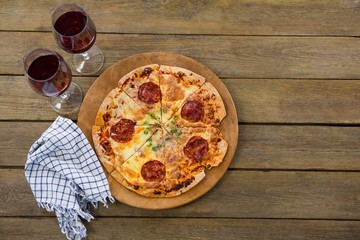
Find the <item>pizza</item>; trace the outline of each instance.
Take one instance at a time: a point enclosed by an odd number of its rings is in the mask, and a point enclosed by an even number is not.
[[[221,121],[226,117],[226,110],[222,99],[215,87],[202,76],[184,68],[154,64],[150,64],[135,69],[124,76],[118,81],[118,85],[106,96],[98,110],[92,132],[94,147],[101,162],[112,167],[110,174],[123,186],[143,196],[150,197],[172,197],[177,196],[191,189],[204,179],[207,171],[221,164],[227,152],[228,144],[222,135],[220,128]]]

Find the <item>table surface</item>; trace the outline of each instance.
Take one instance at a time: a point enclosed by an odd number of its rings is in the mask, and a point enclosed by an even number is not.
[[[86,92],[99,74],[118,61],[134,54],[152,51],[164,51],[188,56],[210,68],[225,83],[235,102],[239,121],[239,136],[237,149],[233,161],[225,175],[212,190],[192,203],[169,210],[143,210],[117,202],[108,209],[101,207],[93,212],[96,220],[86,223],[89,239],[220,239],[360,239],[360,43],[360,2],[356,0],[324,1],[285,0],[247,1],[228,0],[216,1],[169,1],[165,0],[143,1],[112,1],[80,0],[80,4],[89,12],[97,27],[98,32],[96,44],[104,50],[105,63],[100,72],[92,76],[81,76],[74,73],[73,79]],[[39,208],[25,179],[23,170],[28,150],[32,144],[58,115],[49,108],[47,99],[35,94],[26,84],[22,68],[22,56],[34,47],[47,47],[57,50],[68,60],[70,55],[60,50],[56,45],[51,32],[51,12],[59,1],[12,1],[2,0],[0,12],[0,120],[0,231],[2,239],[65,239],[53,214]],[[76,121],[77,114],[69,116]]]

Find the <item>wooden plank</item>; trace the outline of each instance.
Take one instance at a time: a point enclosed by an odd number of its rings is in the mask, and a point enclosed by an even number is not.
[[[94,0],[79,0],[78,2],[89,12],[100,32],[178,34],[213,34],[236,35],[335,35],[359,36],[360,32],[357,27],[360,23],[359,8],[359,1],[337,1],[333,0],[311,1],[291,1],[287,0],[277,1],[272,0],[260,1],[247,0],[243,1],[232,0],[214,1],[163,1],[159,0],[153,1],[116,1],[106,0],[101,2]],[[51,13],[57,4],[53,1],[38,1],[36,5],[24,0],[10,1],[12,0],[3,1],[0,13],[3,19],[0,23],[0,30],[51,31],[51,23],[50,19]]]
[[[122,59],[133,54],[154,51],[173,52],[193,58],[211,69],[222,78],[289,78],[360,79],[360,42],[357,38],[343,37],[267,37],[245,36],[195,36],[171,35],[99,34],[96,42],[104,51],[106,61],[104,65],[103,70]],[[0,74],[23,74],[21,60],[26,52],[35,47],[48,47],[54,49],[58,49],[51,33],[25,32],[0,32],[0,45],[7,46],[0,54]],[[69,54],[64,54],[67,59]]]
[[[354,111],[360,104],[360,81],[355,80],[351,81],[337,80],[293,80],[271,79],[226,79],[224,81],[234,100],[237,110],[238,118],[240,122],[261,122],[280,123],[284,122],[289,123],[344,123],[349,124],[360,123],[360,111]]]
[[[184,219],[162,218],[99,218],[89,223],[85,224],[87,228],[88,239],[123,239],[126,235],[126,239],[143,240],[145,235],[148,240],[169,239],[169,235],[173,239],[219,239],[223,238],[236,240],[238,239],[249,240],[262,239],[273,240],[288,239],[297,240],[320,239],[327,240],[356,239],[360,233],[360,221],[326,221],[312,220],[308,221],[304,220],[267,220],[259,219],[255,220],[247,219],[204,219],[188,218]],[[64,239],[64,235],[60,232],[56,218],[0,218],[0,228],[3,240],[23,239],[21,238],[41,240],[48,239],[50,235],[52,239]]]
[[[354,111],[360,104],[360,81],[356,80],[293,80],[271,79],[223,79],[234,101],[237,110],[238,118],[241,123],[309,123],[356,124],[360,123],[360,111]],[[47,99],[36,94],[27,86],[24,76],[0,76],[0,116],[0,120],[53,120],[57,115],[51,108],[48,103]],[[78,83],[85,93],[94,81],[96,77],[75,77],[74,82]],[[76,119],[76,115],[70,115],[71,118]],[[18,87],[9,89],[10,85]]]
[[[235,168],[264,169],[298,169],[309,170],[313,169],[322,170],[360,170],[360,153],[359,144],[360,129],[355,127],[311,126],[295,126],[263,125],[239,125],[239,139],[237,149],[233,163],[230,167]]]
[[[230,166],[233,169],[271,169],[326,170],[360,170],[360,162],[357,160],[360,158],[359,141],[360,129],[352,127],[308,126],[248,125],[239,125],[239,139],[236,153]],[[7,138],[0,138],[0,145],[7,147],[0,150],[0,167],[23,167],[27,158],[27,153],[30,147],[50,125],[52,122],[0,122],[0,132]],[[17,141],[21,138],[21,144]]]
[[[0,131],[2,136],[5,136],[0,139],[0,145],[2,146],[0,149],[0,166],[2,167],[6,166],[7,167],[11,166],[14,167],[23,167],[26,163],[28,151],[32,145],[50,125],[50,122],[0,122]]]
[[[360,172],[315,172],[293,171],[228,171],[220,182],[209,192],[195,201],[182,207],[159,211],[153,210],[151,211],[130,207],[118,202],[111,204],[109,210],[101,207],[93,215],[110,217],[121,216],[146,217],[205,217],[212,218],[216,217],[223,218],[281,218],[304,219],[335,219],[360,220],[360,207],[358,203],[360,190]],[[53,214],[37,207],[32,193],[25,179],[23,170],[0,169],[0,194],[2,201],[0,208],[0,216],[6,217],[17,216],[52,216]]]
[[[1,104],[0,109],[0,119],[3,120],[54,120],[58,115],[51,107],[48,101],[48,98],[36,94],[28,85],[24,76],[0,76],[0,100]],[[95,77],[74,77],[73,79],[74,83],[78,84],[85,94],[95,79]],[[73,114],[67,115],[65,116],[73,119],[77,119],[77,113]],[[17,86],[15,87],[9,88],[9,86]]]

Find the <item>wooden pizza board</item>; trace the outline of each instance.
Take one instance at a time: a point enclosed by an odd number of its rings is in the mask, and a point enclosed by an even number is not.
[[[133,55],[114,64],[99,76],[94,82],[88,91],[81,106],[78,117],[78,125],[85,135],[93,147],[91,131],[98,109],[104,99],[112,89],[116,87],[120,78],[134,69],[146,65],[154,63],[165,65],[181,67],[188,69],[205,77],[207,81],[214,85],[220,94],[226,107],[227,115],[221,123],[220,128],[223,134],[223,137],[229,144],[227,153],[222,163],[218,166],[205,171],[206,176],[200,183],[190,190],[179,196],[167,198],[150,198],[142,196],[125,188],[119,183],[109,174],[107,176],[112,194],[117,200],[130,206],[147,209],[166,209],[180,206],[190,202],[198,198],[210,190],[222,178],[231,162],[235,152],[238,140],[238,120],[235,106],[231,96],[223,82],[207,67],[192,59],[184,56],[170,53],[158,52],[150,52]],[[112,166],[102,164],[108,173],[114,170]]]

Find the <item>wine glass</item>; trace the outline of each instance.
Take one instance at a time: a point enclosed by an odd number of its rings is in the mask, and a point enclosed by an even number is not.
[[[102,67],[104,60],[104,56],[102,50],[94,44],[96,37],[96,29],[93,21],[83,8],[76,4],[68,3],[59,6],[53,11],[52,16],[53,35],[59,47],[68,52],[73,54],[72,57],[72,63],[76,71],[82,74],[92,74],[98,71]]]
[[[55,52],[45,48],[36,48],[26,55],[23,60],[24,64],[25,76],[30,87],[38,94],[49,98],[50,105],[54,110],[60,114],[69,114],[78,110],[82,102],[83,94],[79,86],[71,82],[72,78],[71,70],[61,55]]]

